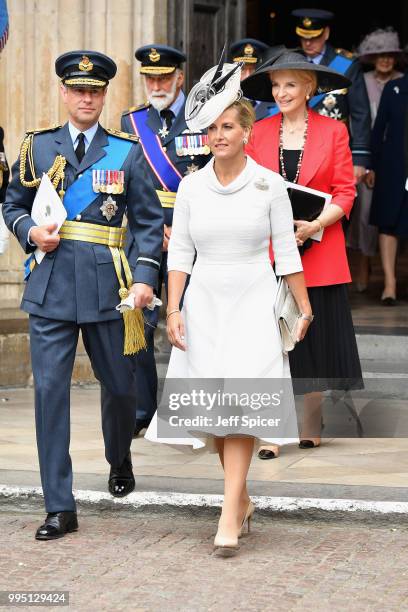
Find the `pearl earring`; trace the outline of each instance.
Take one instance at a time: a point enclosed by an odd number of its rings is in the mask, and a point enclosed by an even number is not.
[[[306,100],[309,100],[310,99],[310,95],[308,93],[306,96]]]
[[[243,140],[243,142],[245,145],[248,144],[248,138],[245,137]]]

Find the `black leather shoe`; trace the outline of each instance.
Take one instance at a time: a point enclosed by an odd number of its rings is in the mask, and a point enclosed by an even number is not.
[[[143,429],[147,429],[150,423],[150,421],[144,420],[139,420],[137,419],[135,424],[135,428],[133,436],[133,438],[139,437],[138,436]]]
[[[392,307],[397,305],[397,299],[391,296],[387,296],[389,297],[385,297],[381,298],[381,304],[384,306]]]
[[[119,468],[111,467],[108,484],[109,492],[116,497],[124,497],[133,491],[135,487],[135,481],[132,468],[131,453],[129,451],[122,464]]]
[[[39,527],[36,532],[35,537],[38,540],[54,540],[62,537],[67,533],[73,532],[78,530],[77,512],[71,511],[59,511],[61,512],[48,513],[46,518],[44,524]]]
[[[276,458],[276,455],[274,451],[266,449],[261,449],[258,453],[258,458],[263,460],[267,460]]]

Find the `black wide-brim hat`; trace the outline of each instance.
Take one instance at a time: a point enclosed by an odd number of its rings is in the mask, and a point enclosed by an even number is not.
[[[250,99],[268,102],[274,101],[272,94],[272,85],[269,76],[269,72],[280,70],[302,70],[314,72],[317,78],[317,89],[316,93],[326,93],[335,90],[347,88],[351,85],[351,80],[339,73],[325,66],[309,62],[302,54],[285,49],[276,55],[265,61],[261,65],[253,74],[242,81],[241,86],[244,96]]]

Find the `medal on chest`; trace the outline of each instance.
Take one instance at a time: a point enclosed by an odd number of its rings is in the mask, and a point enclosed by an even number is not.
[[[96,193],[121,194],[124,192],[124,171],[120,170],[108,170],[92,169],[92,179],[93,191]]]
[[[116,204],[115,199],[114,201],[110,194],[107,199],[103,202],[103,204],[100,208],[101,211],[103,216],[109,221],[115,216],[118,209],[118,207]]]

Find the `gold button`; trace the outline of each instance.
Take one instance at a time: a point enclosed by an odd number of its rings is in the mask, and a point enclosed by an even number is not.
[[[77,214],[75,218],[77,221],[81,221],[81,214]]]

